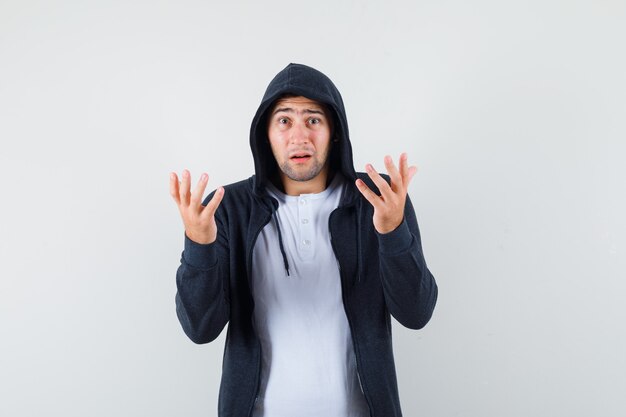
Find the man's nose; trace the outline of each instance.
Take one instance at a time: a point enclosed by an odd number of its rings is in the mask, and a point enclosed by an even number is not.
[[[291,129],[291,142],[294,143],[309,142],[308,130],[305,123],[299,122],[293,125]]]

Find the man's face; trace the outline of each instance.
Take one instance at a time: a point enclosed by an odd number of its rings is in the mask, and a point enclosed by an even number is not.
[[[305,97],[298,96],[281,99],[277,102],[271,111],[268,126],[268,135],[272,151],[279,167],[285,177],[291,180],[301,182],[310,181],[320,177],[321,172],[325,180],[328,169],[328,156],[330,148],[331,124],[330,116],[322,105]]]

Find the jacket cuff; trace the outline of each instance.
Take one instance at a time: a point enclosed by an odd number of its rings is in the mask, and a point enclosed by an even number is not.
[[[183,258],[188,265],[198,269],[209,269],[215,265],[217,261],[216,247],[215,243],[206,244],[202,244],[195,242],[188,238],[185,233],[185,238]]]
[[[378,237],[379,247],[381,253],[392,254],[400,253],[408,250],[412,243],[413,237],[410,231],[406,220],[403,220],[401,224],[397,228],[390,232],[384,234],[376,233]]]

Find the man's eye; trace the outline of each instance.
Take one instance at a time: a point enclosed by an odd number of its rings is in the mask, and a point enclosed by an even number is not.
[[[312,124],[318,124],[320,123],[320,119],[316,118],[313,118],[309,120],[309,123]]]
[[[278,121],[279,124],[286,124],[288,123],[288,119],[286,118],[279,118]]]

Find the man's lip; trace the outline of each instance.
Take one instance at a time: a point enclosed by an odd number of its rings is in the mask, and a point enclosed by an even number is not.
[[[309,153],[294,153],[289,156],[290,159],[298,158],[299,159],[305,158],[309,158],[313,155]]]
[[[308,162],[311,158],[311,156],[295,157],[296,156],[292,157],[291,156],[290,160],[298,164],[300,164]]]

